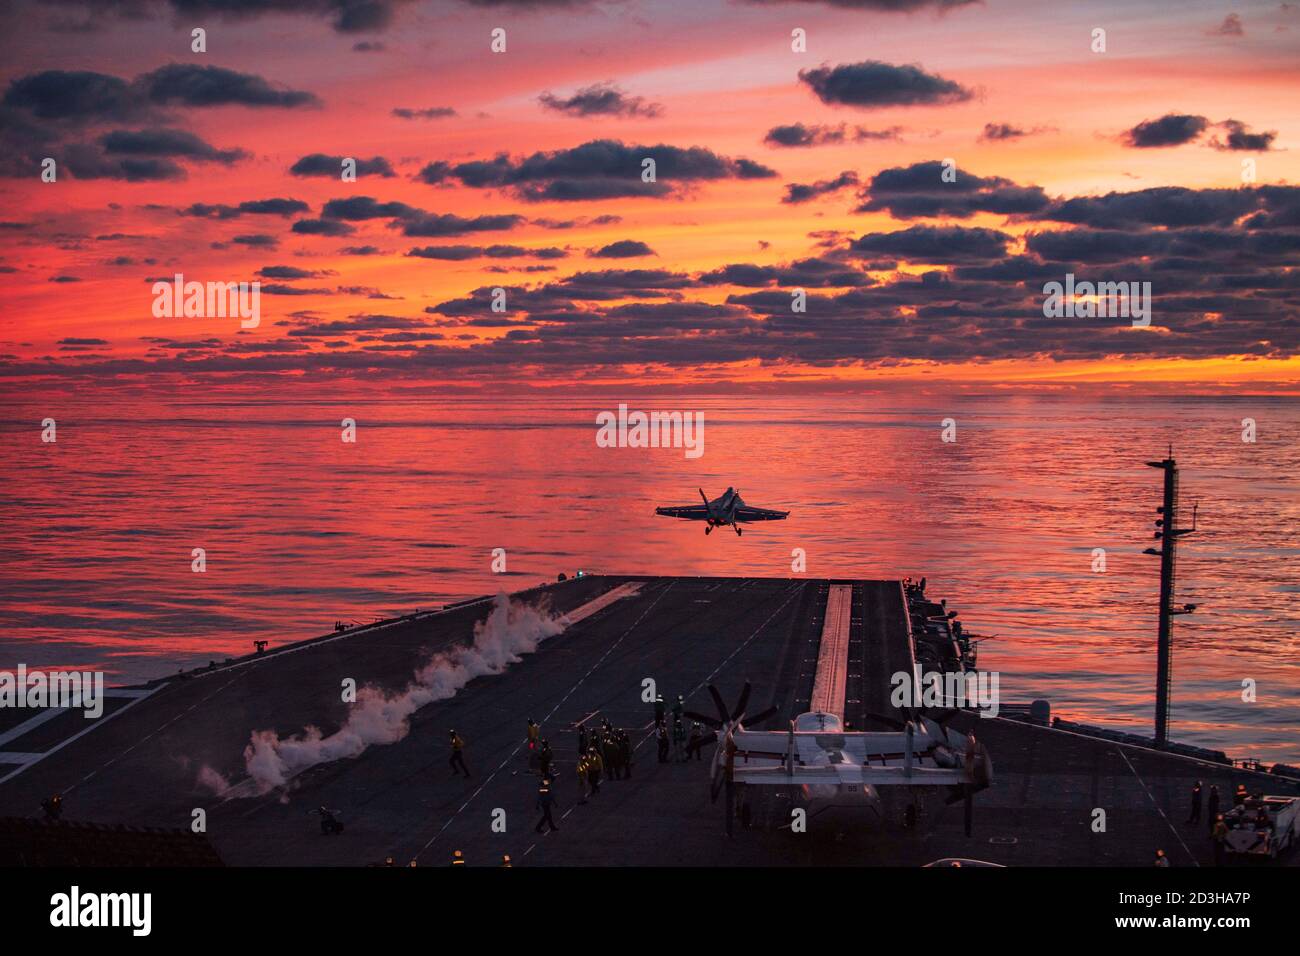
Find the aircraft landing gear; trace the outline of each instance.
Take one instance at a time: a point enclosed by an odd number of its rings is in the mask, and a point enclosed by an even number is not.
[[[705,532],[706,536],[710,534],[713,529],[712,525],[706,525]]]
[[[742,535],[742,530],[739,526],[735,526],[735,531],[738,536]]]

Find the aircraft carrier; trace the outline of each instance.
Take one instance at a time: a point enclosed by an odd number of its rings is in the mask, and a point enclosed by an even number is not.
[[[516,866],[920,865],[942,858],[971,858],[1006,865],[1149,865],[1160,848],[1176,866],[1211,865],[1214,859],[1206,825],[1184,825],[1192,783],[1217,784],[1226,801],[1239,782],[1253,792],[1296,793],[1296,785],[1269,775],[1008,719],[960,714],[953,724],[976,732],[994,762],[994,783],[976,796],[972,834],[965,835],[962,806],[930,798],[910,830],[895,795],[888,794],[886,819],[862,826],[818,825],[794,834],[776,810],[725,836],[724,801],[709,801],[710,747],[699,761],[658,763],[647,679],[670,705],[680,693],[688,709],[712,713],[709,683],[730,703],[752,681],[751,713],[775,705],[778,714],[757,729],[784,729],[792,717],[816,706],[838,709],[852,729],[873,730],[870,713],[889,713],[890,674],[911,670],[917,653],[903,581],[587,575],[517,593],[513,600],[546,605],[572,622],[500,673],[473,679],[451,697],[416,709],[404,738],[304,770],[287,786],[258,795],[249,784],[242,755],[253,731],[272,730],[283,737],[315,726],[328,736],[349,718],[339,690],[345,678],[399,692],[431,654],[465,644],[494,607],[490,597],[284,645],[142,686],[114,690],[104,717],[90,722],[78,711],[0,714],[0,817],[39,817],[42,799],[62,793],[65,820],[138,827],[190,828],[196,808],[205,811],[208,840],[228,865],[408,865],[446,865],[458,849],[470,865],[496,865],[508,853]],[[607,780],[585,805],[578,804],[576,727],[604,719],[630,732],[636,755],[630,780]],[[556,755],[557,833],[535,833],[537,776],[529,771],[524,738],[527,719],[538,720]],[[450,728],[463,735],[470,780],[453,774],[448,765]],[[322,805],[337,811],[345,833],[325,837],[313,812]],[[199,781],[204,766],[225,778],[231,788],[219,794]],[[1095,808],[1106,810],[1106,831],[1094,832]]]

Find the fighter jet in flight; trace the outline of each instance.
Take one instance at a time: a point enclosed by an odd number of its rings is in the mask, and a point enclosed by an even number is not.
[[[738,536],[742,534],[740,523],[786,519],[789,512],[752,507],[746,504],[734,488],[729,487],[720,497],[710,501],[703,491],[698,489],[704,504],[675,507],[657,507],[656,515],[706,522],[705,533],[709,535],[715,527],[732,526]]]

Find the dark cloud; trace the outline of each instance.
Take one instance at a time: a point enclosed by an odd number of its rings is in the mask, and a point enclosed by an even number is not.
[[[558,230],[567,230],[575,228],[584,228],[595,226],[615,225],[622,222],[622,216],[610,214],[605,214],[593,217],[577,217],[573,219],[559,220],[544,217],[531,220],[533,224],[547,229]]]
[[[98,121],[120,121],[135,118],[144,110],[138,92],[125,81],[113,76],[85,71],[65,71],[53,70],[14,79],[10,84],[2,101],[4,106],[24,110],[41,120]]]
[[[1007,123],[986,123],[978,140],[982,142],[994,142],[1015,140],[1049,131],[1049,127],[1036,126],[1028,129],[1014,126]]]
[[[354,234],[355,229],[343,222],[323,219],[302,219],[294,222],[291,228],[294,233],[305,235],[332,236],[332,237],[345,236]]]
[[[1221,140],[1216,137],[1211,143],[1216,149],[1236,151],[1251,151],[1258,152],[1269,151],[1277,135],[1276,131],[1256,133],[1250,132],[1246,124],[1229,118],[1218,125],[1227,131],[1227,136]]]
[[[241,73],[220,67],[189,64],[170,64],[140,76],[136,81],[153,103],[203,107],[235,104],[253,107],[275,107],[290,108],[320,106],[318,98],[309,92],[277,89],[259,75]]]
[[[645,243],[637,240],[620,240],[587,252],[587,256],[591,258],[611,258],[615,259],[651,256],[655,255],[654,251]]]
[[[107,133],[99,141],[107,154],[116,154],[179,157],[201,162],[214,162],[230,165],[248,157],[248,153],[240,149],[220,150],[212,146],[196,135],[183,130],[164,128],[154,128],[135,131],[117,130]]]
[[[330,290],[322,288],[309,288],[292,286],[276,283],[263,283],[260,287],[261,292],[269,295],[292,296],[317,295],[328,295],[332,294]]]
[[[1209,125],[1209,121],[1203,116],[1170,113],[1154,120],[1143,121],[1125,133],[1122,138],[1127,145],[1134,148],[1159,148],[1181,145],[1193,141],[1201,135]]]
[[[514,228],[524,222],[524,217],[513,214],[486,215],[466,218],[453,214],[425,214],[403,221],[401,228],[404,235],[419,238],[429,238],[459,236],[474,232],[507,230]]]
[[[800,71],[799,78],[825,103],[832,105],[846,105],[864,108],[948,104],[967,101],[973,97],[973,92],[958,83],[910,64],[900,66],[869,60],[861,63],[819,67]]]
[[[761,288],[775,285],[785,287],[856,287],[874,284],[874,280],[864,272],[837,260],[819,257],[812,257],[781,266],[761,266],[750,264],[733,264],[699,275],[699,282],[704,285],[729,285],[753,288]]]
[[[93,18],[111,14],[133,20],[143,18],[151,12],[168,9],[188,22],[197,17],[211,16],[226,19],[251,19],[270,14],[299,14],[328,20],[335,30],[342,33],[380,31],[391,24],[396,8],[410,0],[52,0],[61,5],[84,8],[93,20],[74,24],[80,30],[95,28]]]
[[[685,148],[667,145],[633,146],[614,140],[595,140],[570,149],[538,153],[516,160],[503,153],[490,160],[477,160],[450,166],[427,166],[420,176],[427,182],[439,182],[452,177],[467,186],[478,188],[508,188],[528,201],[568,201],[643,196],[666,196],[682,185],[707,180],[771,178],[777,172],[745,158],[728,158],[702,147]],[[642,162],[647,158],[655,160],[656,182],[642,182]]]
[[[326,273],[289,266],[266,266],[259,270],[257,274],[264,278],[291,280],[319,277]]]
[[[781,147],[807,147],[843,143],[846,133],[844,124],[835,127],[820,125],[807,126],[801,123],[772,127],[764,137],[764,142],[769,145]]]
[[[811,184],[790,183],[786,185],[786,195],[781,201],[787,204],[797,204],[810,201],[820,196],[831,194],[848,187],[857,185],[859,181],[856,171],[843,171],[836,179],[817,181]]]
[[[449,246],[430,246],[413,248],[406,253],[406,256],[447,261],[464,261],[483,257],[483,247],[466,245],[451,245]]]
[[[407,256],[449,261],[462,261],[479,258],[507,259],[520,258],[556,259],[568,257],[565,250],[553,247],[533,248],[498,244],[485,247],[464,245],[446,246],[430,246],[414,248],[408,251]]]
[[[403,219],[414,218],[426,215],[423,210],[400,202],[380,202],[369,196],[359,196],[342,199],[334,199],[325,203],[321,211],[321,218],[359,221],[384,218],[389,219]]]
[[[456,109],[449,107],[431,107],[422,109],[400,108],[394,108],[391,114],[397,117],[410,120],[417,119],[436,119],[457,116]]]
[[[343,170],[343,162],[346,157],[314,153],[301,158],[290,167],[289,172],[293,175],[303,177],[318,176],[340,178]],[[357,175],[377,175],[387,178],[396,176],[387,159],[378,156],[370,159],[358,159],[354,157]]]
[[[1100,196],[1077,197],[1055,203],[1039,212],[1036,218],[1101,228],[1122,228],[1139,225],[1173,228],[1191,226],[1226,225],[1251,212],[1260,211],[1268,213],[1288,204],[1287,199],[1292,193],[1300,195],[1300,188],[1292,187],[1282,192],[1270,194],[1248,189],[1190,189],[1182,187],[1157,187],[1131,192],[1113,192]],[[1278,201],[1270,205],[1267,200],[1271,194]]]
[[[1009,216],[1030,214],[1047,207],[1049,199],[1038,186],[1020,186],[1002,177],[981,177],[956,168],[953,182],[945,182],[944,175],[946,167],[940,161],[927,161],[904,167],[893,167],[878,172],[858,194],[861,203],[855,212],[887,211],[897,219],[944,216],[964,218],[983,212]]]
[[[1002,257],[1012,237],[1004,233],[984,228],[915,226],[894,232],[866,234],[852,241],[849,247],[852,252],[866,256],[886,256],[919,263],[957,263],[974,259],[990,260]]]
[[[384,315],[355,315],[347,319],[321,323],[315,323],[291,329],[287,334],[296,337],[317,337],[346,335],[360,331],[419,329],[426,327],[427,323],[423,320],[416,318],[407,318]]]
[[[310,208],[308,204],[299,200],[286,198],[270,198],[272,199],[245,201],[237,205],[196,203],[180,211],[180,215],[224,220],[236,218],[245,214],[279,215],[285,217],[307,212]]]
[[[106,155],[99,147],[83,144],[65,144],[54,150],[56,159],[61,162],[60,168],[71,172],[75,179],[111,179],[138,182],[181,180],[186,178],[185,170],[171,159],[163,157],[113,157]]]
[[[580,89],[570,97],[558,97],[549,92],[542,93],[538,99],[545,108],[577,117],[602,116],[654,118],[663,114],[660,104],[648,103],[640,96],[631,96],[611,83],[599,83]]]
[[[233,243],[250,247],[261,248],[270,248],[278,245],[278,240],[273,236],[266,234],[248,234],[235,236],[231,240]]]
[[[815,124],[810,126],[800,123],[771,127],[764,138],[764,142],[771,147],[800,148],[828,145],[838,145],[848,141],[859,142],[899,140],[903,128],[896,126],[878,130],[874,130],[861,126],[849,127],[843,123],[833,126]]]

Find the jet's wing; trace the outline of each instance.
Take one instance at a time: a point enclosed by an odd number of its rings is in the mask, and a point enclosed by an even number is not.
[[[703,505],[690,505],[692,506],[669,507],[657,507],[654,511],[658,515],[693,520],[706,520],[709,516],[708,508]]]
[[[771,510],[744,505],[735,509],[735,520],[742,522],[777,520],[785,519],[789,515],[789,511]]]

